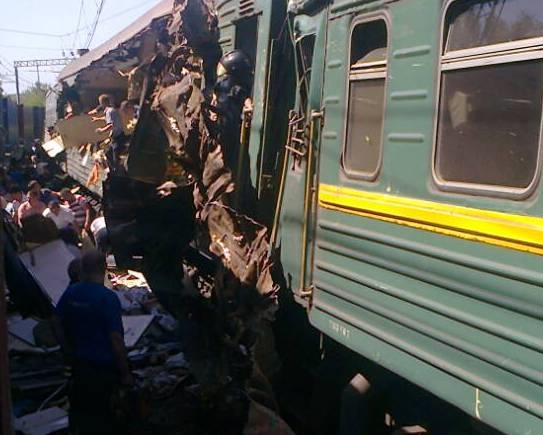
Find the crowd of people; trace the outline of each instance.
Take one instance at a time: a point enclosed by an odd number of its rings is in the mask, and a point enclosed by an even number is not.
[[[105,225],[103,217],[95,210],[84,196],[77,193],[78,188],[59,187],[55,190],[55,178],[50,166],[55,164],[43,156],[40,144],[36,141],[28,151],[23,153],[22,158],[10,160],[8,165],[0,167],[0,206],[4,213],[4,217],[9,219],[25,233],[25,229],[32,228],[52,228],[52,223],[58,232],[59,237],[67,243],[79,247],[86,243],[89,245],[99,240],[99,248],[106,254],[107,244],[104,234]]]

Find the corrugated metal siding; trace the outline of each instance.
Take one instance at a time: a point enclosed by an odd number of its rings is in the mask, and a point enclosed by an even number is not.
[[[315,289],[314,306],[311,316],[316,325],[347,345],[452,402],[467,411],[510,433],[529,433],[536,421],[543,422],[543,340],[541,336],[543,329],[543,275],[536,266],[541,259],[537,256],[426,232],[341,213],[320,210],[314,277]],[[440,378],[449,385],[447,389],[436,388]],[[370,338],[381,343],[368,348],[366,343]],[[476,406],[475,396],[480,396],[481,404]]]
[[[82,158],[77,149],[76,148],[72,148],[66,151],[67,159],[67,170],[69,175],[83,185],[86,185],[88,178],[93,166],[93,158],[89,158],[86,165],[82,165]],[[102,196],[102,182],[99,182],[98,184],[91,187],[90,190],[91,190],[101,196]]]

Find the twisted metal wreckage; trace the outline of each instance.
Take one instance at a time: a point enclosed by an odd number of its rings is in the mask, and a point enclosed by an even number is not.
[[[249,217],[254,215],[254,203],[243,201],[243,207],[234,208],[241,198],[251,198],[251,187],[241,187],[231,156],[239,154],[239,132],[234,141],[226,124],[233,115],[224,116],[213,95],[216,67],[221,55],[218,24],[212,0],[179,0],[174,2],[172,17],[160,31],[154,57],[136,67],[129,75],[128,99],[139,99],[141,108],[137,126],[130,142],[126,176],[111,174],[104,184],[103,206],[118,265],[130,265],[137,253],[141,258],[143,271],[151,287],[164,306],[179,319],[187,359],[194,375],[207,395],[237,396],[239,404],[245,402],[245,387],[253,372],[251,349],[257,340],[261,318],[270,316],[276,308],[277,286],[272,278],[273,262],[271,258],[266,227]],[[207,284],[197,291],[187,283],[182,260]],[[238,421],[246,420],[247,405],[238,410]],[[236,413],[226,405],[228,418],[236,420]],[[220,261],[214,261],[201,251],[214,254]]]

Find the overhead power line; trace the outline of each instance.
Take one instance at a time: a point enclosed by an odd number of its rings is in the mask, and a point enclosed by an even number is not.
[[[84,8],[84,0],[81,0],[80,5],[77,24],[76,27],[76,29],[78,29],[81,23],[82,16]],[[77,37],[79,32],[74,32],[74,37],[72,45],[72,49],[75,49],[76,41]]]
[[[90,45],[94,37],[95,33],[105,2],[105,0],[101,0],[93,23],[85,44],[84,43],[85,48],[89,48]]]
[[[100,20],[100,23],[104,23],[108,21],[112,20],[135,10],[141,7],[149,4],[149,0],[147,0],[132,6],[129,8],[120,11],[114,14],[108,16]],[[90,25],[80,27],[75,29],[77,30],[58,36],[70,36],[79,32],[83,30],[89,29],[93,26]]]
[[[36,32],[28,30],[23,30],[8,28],[0,28],[0,32],[4,32],[29,35],[50,37],[59,38],[67,37],[78,33],[84,30],[90,29],[94,26],[94,22],[93,25],[78,27],[73,31],[67,33],[59,34],[50,33],[42,32]],[[150,0],[146,0],[132,6],[129,8],[120,11],[104,18],[99,22],[103,23],[119,17],[130,12],[132,12],[136,9],[150,4]],[[157,0],[152,3],[157,3]]]
[[[5,48],[25,49],[34,50],[58,51],[60,51],[63,49],[59,47],[51,47],[35,46],[15,45],[10,45],[0,44],[0,47]]]
[[[30,31],[7,28],[0,28],[0,31],[3,32],[13,33],[20,34],[39,36],[52,37],[58,38],[62,36],[58,34],[56,34]]]

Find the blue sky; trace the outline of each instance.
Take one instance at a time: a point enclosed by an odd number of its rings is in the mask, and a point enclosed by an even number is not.
[[[69,56],[71,52],[83,47],[89,35],[91,26],[96,16],[100,0],[1,0],[2,6],[0,25],[0,78],[5,93],[15,93],[15,84],[10,82],[14,80],[13,71],[13,60],[60,58],[64,55]],[[95,34],[90,45],[91,49],[105,41],[157,4],[161,0],[105,0]],[[23,90],[37,80],[36,70],[20,69],[21,90]],[[54,84],[56,75],[63,67],[48,67],[40,71],[40,81]]]

